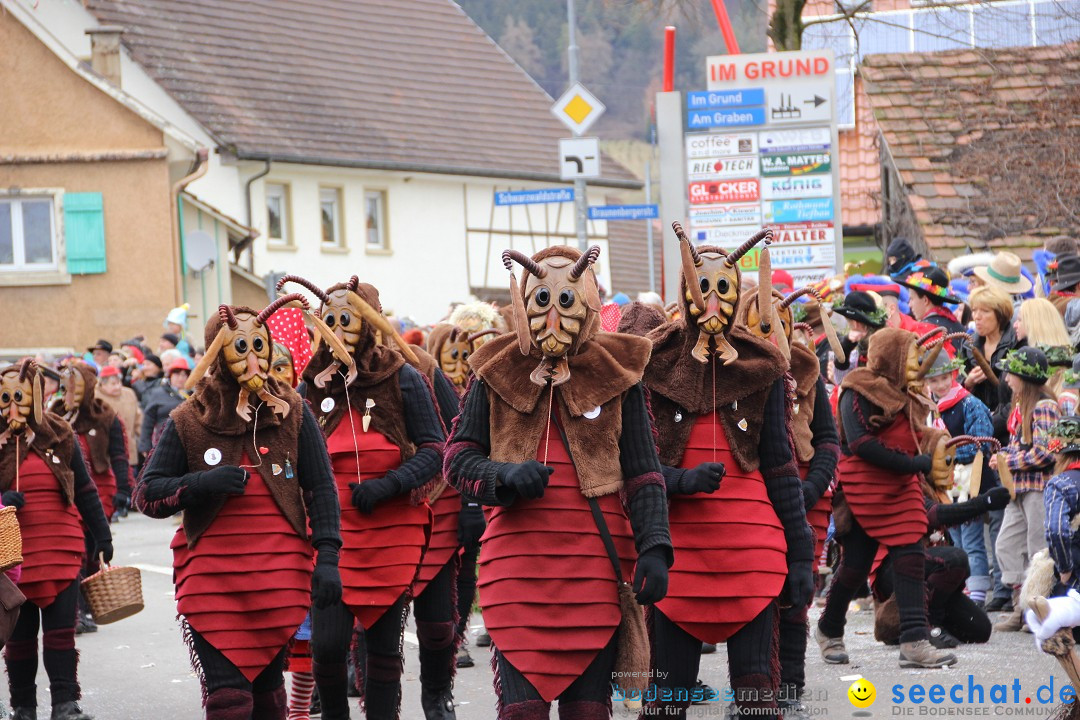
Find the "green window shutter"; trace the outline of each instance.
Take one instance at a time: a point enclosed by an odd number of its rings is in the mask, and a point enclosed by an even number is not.
[[[63,199],[67,264],[68,272],[72,274],[93,274],[106,272],[106,260],[105,237],[102,193],[65,193]]]

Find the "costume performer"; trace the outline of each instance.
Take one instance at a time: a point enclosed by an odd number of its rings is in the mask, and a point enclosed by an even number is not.
[[[114,410],[94,392],[99,378],[96,372],[90,365],[77,361],[61,370],[60,387],[63,396],[54,402],[50,410],[61,416],[71,424],[76,434],[83,455],[87,460],[91,477],[97,488],[101,503],[107,518],[112,518],[114,510],[130,508],[131,488],[130,465],[128,461],[127,437],[122,423]]]
[[[454,644],[457,648],[455,667],[470,667],[474,664],[465,647],[467,621],[476,592],[476,563],[479,551],[479,540],[486,526],[482,508],[476,499],[465,500],[450,484],[444,483],[436,491],[432,502],[435,524],[431,542],[420,571],[417,590],[418,603],[422,598],[420,585],[430,582],[438,562],[445,559],[447,549],[457,565],[456,584],[451,602],[456,605]],[[437,361],[440,371],[436,376],[435,388],[441,416],[446,428],[450,428],[459,411],[460,398],[471,376],[468,359],[477,344],[490,335],[499,333],[493,329],[483,330],[471,335],[462,327],[446,323],[436,326],[428,336],[427,349]]]
[[[843,557],[828,595],[826,607],[814,632],[826,663],[847,664],[848,656],[842,639],[848,606],[855,593],[866,582],[880,543],[891,555],[900,626],[900,667],[934,667],[955,664],[956,657],[930,645],[925,604],[923,538],[928,528],[919,475],[929,476],[932,481],[950,474],[942,432],[918,424],[918,418],[926,418],[936,407],[922,392],[922,378],[937,356],[932,352],[920,366],[915,334],[896,328],[878,329],[870,340],[866,367],[854,370],[842,381],[839,410],[842,456],[838,468],[840,491],[834,499],[834,517]],[[933,455],[921,451],[920,443],[933,448]]]
[[[327,608],[312,610],[312,666],[325,720],[349,717],[346,657],[354,623],[358,620],[364,630],[356,669],[367,717],[371,720],[398,717],[403,666],[402,638],[414,581],[431,534],[432,514],[426,501],[441,466],[444,435],[429,382],[414,367],[421,362],[381,314],[377,289],[355,278],[322,290],[302,278],[287,276],[281,281],[299,283],[315,294],[321,302],[320,315],[346,353],[343,358],[322,343],[303,373],[309,402],[326,437],[340,501],[343,546],[340,565],[344,589],[341,601]],[[450,693],[453,631],[448,632],[443,691]],[[377,334],[398,344],[396,350],[378,341]],[[452,626],[452,608],[446,608],[448,622]]]
[[[771,327],[763,327],[761,314],[757,308],[762,299],[760,293],[745,301],[747,329],[759,337],[768,338],[773,331],[783,333],[789,351],[790,431],[801,480],[805,512],[815,538],[812,570],[816,574],[828,529],[831,512],[832,487],[839,455],[839,439],[818,357],[814,350],[796,337],[813,338],[813,328],[806,327],[807,333],[795,336],[792,303],[801,296],[814,293],[810,288],[804,288],[785,297],[774,291]],[[800,710],[800,700],[805,684],[805,654],[807,645],[809,601],[801,607],[793,605],[780,610],[779,653],[781,668],[780,707],[786,711]]]
[[[108,521],[71,427],[60,416],[44,411],[42,378],[32,361],[24,360],[20,365],[7,367],[0,375],[0,489],[4,505],[15,505],[21,530],[24,558],[19,588],[27,596],[5,651],[13,719],[36,720],[37,699],[35,680],[38,665],[37,640],[39,625],[42,631],[42,660],[49,678],[52,703],[52,720],[89,720],[76,703],[80,697],[74,624],[79,592],[78,577],[84,561],[84,525],[94,540],[90,551],[111,561],[113,549]]]
[[[508,249],[502,256],[509,271],[517,261],[527,272],[520,286],[511,272],[514,331],[487,341],[469,360],[477,377],[469,386],[446,452],[445,475],[466,497],[476,497],[492,508],[480,552],[480,592],[486,625],[492,639],[498,718],[520,720],[549,718],[550,704],[557,699],[562,720],[593,720],[610,717],[613,676],[622,685],[644,686],[648,652],[640,604],[662,599],[672,558],[661,470],[652,437],[641,377],[648,358],[648,342],[628,335],[599,333],[599,288],[591,267],[600,252],[595,246],[584,253],[557,245],[529,257]]]
[[[202,672],[207,720],[245,720],[250,717],[282,719],[287,715],[283,671],[287,645],[312,605],[318,610],[340,602],[341,586],[337,565],[341,541],[338,506],[329,459],[317,421],[294,390],[269,374],[273,341],[266,321],[281,305],[305,301],[297,294],[277,299],[260,313],[245,307],[221,306],[205,327],[206,353],[188,381],[195,384],[192,396],[172,412],[136,488],[135,505],[150,517],[167,518],[183,509],[183,521],[172,542],[177,605],[196,669]],[[312,548],[318,553],[313,571]]]
[[[673,226],[682,246],[681,317],[650,332],[654,352],[644,377],[649,390],[670,503],[671,532],[676,554],[668,596],[652,609],[653,654],[659,695],[643,709],[646,716],[683,717],[690,700],[683,689],[693,687],[698,672],[700,643],[727,643],[731,686],[739,710],[776,716],[777,597],[801,607],[809,601],[813,586],[811,565],[814,545],[803,506],[803,494],[788,435],[784,376],[788,365],[784,350],[734,324],[741,283],[738,259],[769,233],[760,232],[731,254],[712,246],[693,247],[677,222]],[[772,311],[770,275],[763,271],[760,308]],[[773,322],[770,316],[759,321],[768,327]],[[781,345],[787,339],[775,332]]]

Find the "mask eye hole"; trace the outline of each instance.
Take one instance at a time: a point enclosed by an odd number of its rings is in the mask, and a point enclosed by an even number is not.
[[[261,352],[265,347],[264,342],[262,337],[257,336],[252,340],[252,345],[253,349],[257,352]]]
[[[0,396],[0,402],[2,402],[6,405],[10,403],[12,398],[10,392],[4,391]]]
[[[452,350],[451,348],[450,354],[451,358],[455,360],[459,358],[459,352],[457,348],[453,348]]]
[[[236,352],[242,355],[247,353],[248,349],[248,345],[247,341],[243,338],[237,338],[234,342],[234,348]]]
[[[340,324],[342,327],[346,327],[350,325],[352,317],[346,312],[342,312],[340,318]]]
[[[708,293],[710,285],[709,284],[708,278],[703,276],[699,278],[699,283],[700,289],[702,293]]]
[[[15,390],[13,396],[16,403],[21,403],[24,397],[22,390]]]
[[[717,284],[717,289],[720,294],[726,294],[729,289],[729,284],[726,278],[719,278]]]
[[[575,295],[572,289],[565,289],[560,292],[559,300],[560,306],[564,308],[570,308],[575,302]]]
[[[463,361],[468,359],[469,355],[469,351],[463,351],[461,354],[461,358]]]
[[[535,301],[539,307],[547,307],[551,300],[550,291],[546,288],[541,288],[536,292]]]
[[[327,326],[331,328],[333,327],[336,321],[335,315],[331,312],[326,314],[324,321]]]

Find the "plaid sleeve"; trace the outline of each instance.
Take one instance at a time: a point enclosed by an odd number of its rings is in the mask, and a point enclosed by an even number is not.
[[[973,436],[992,437],[994,429],[989,411],[983,403],[970,394],[962,403],[964,419],[964,433]],[[957,448],[956,461],[960,464],[971,464],[978,449],[975,445],[962,445]]]
[[[1011,446],[1008,452],[1008,465],[1011,470],[1037,470],[1045,468],[1052,464],[1055,459],[1055,455],[1048,447],[1051,430],[1058,420],[1059,413],[1057,404],[1051,400],[1044,400],[1037,403],[1033,411],[1032,432],[1032,446],[1026,450],[1022,449],[1018,444]]]
[[[1074,570],[1074,560],[1072,554],[1072,545],[1073,531],[1070,525],[1072,511],[1080,505],[1079,493],[1076,486],[1066,474],[1053,476],[1046,486],[1044,497],[1045,519],[1045,532],[1049,552],[1059,572],[1068,572]]]

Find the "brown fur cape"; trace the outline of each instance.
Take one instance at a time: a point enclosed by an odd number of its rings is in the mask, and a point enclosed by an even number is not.
[[[84,363],[78,362],[72,366],[82,376],[84,384],[84,392],[72,426],[76,434],[86,437],[90,455],[86,460],[97,474],[108,472],[111,467],[111,459],[109,453],[110,433],[117,416],[115,411],[95,394],[98,376],[94,369]],[[63,399],[57,399],[49,409],[62,417],[66,412]]]
[[[813,421],[818,379],[820,375],[820,364],[817,355],[802,343],[792,343],[790,360],[791,364],[790,372],[795,382],[795,397],[792,412],[792,434],[798,462],[809,462],[814,456],[813,435],[810,426]]]

